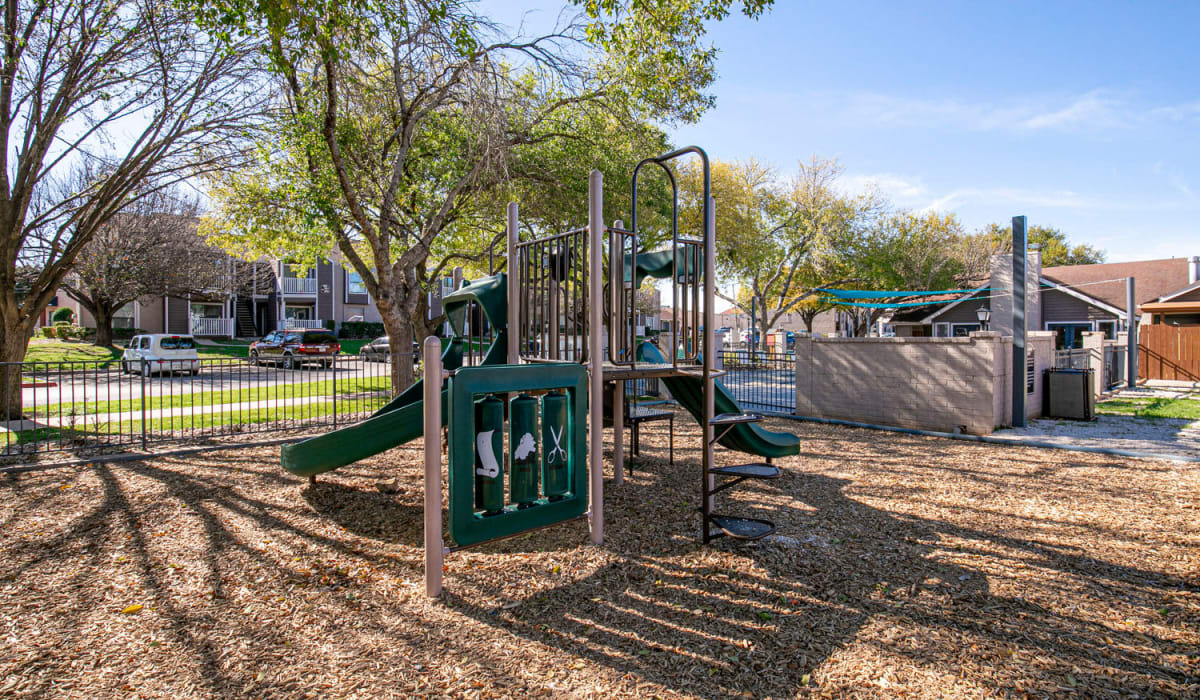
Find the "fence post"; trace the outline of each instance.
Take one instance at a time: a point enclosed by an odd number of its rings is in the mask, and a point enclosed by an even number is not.
[[[338,404],[336,357],[332,354],[330,357],[330,368],[332,375],[333,409],[333,427],[336,429],[338,425]]]
[[[147,362],[143,357],[139,361],[139,365],[141,404],[141,425],[142,431],[141,441],[143,450],[147,449],[147,403],[146,390]]]

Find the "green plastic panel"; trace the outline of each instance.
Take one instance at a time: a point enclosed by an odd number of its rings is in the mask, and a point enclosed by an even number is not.
[[[450,535],[459,546],[471,545],[572,519],[587,511],[587,452],[586,447],[587,371],[578,363],[554,363],[474,367],[458,370],[449,381],[448,396],[449,491]],[[508,393],[545,391],[558,388],[566,392],[568,400],[567,456],[570,490],[562,500],[550,501],[542,496],[530,507],[519,509],[516,504],[507,504],[502,514],[485,516],[476,510],[474,497],[476,458],[475,402],[492,393],[502,397]],[[498,462],[504,455],[496,455]]]

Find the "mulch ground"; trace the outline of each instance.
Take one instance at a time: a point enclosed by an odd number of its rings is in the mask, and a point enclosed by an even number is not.
[[[785,460],[785,478],[745,485],[720,495],[722,511],[773,519],[780,534],[759,543],[698,544],[698,429],[678,419],[675,466],[667,465],[663,425],[645,427],[643,463],[621,488],[607,483],[607,542],[594,548],[579,522],[448,556],[445,599],[431,602],[422,592],[420,449],[410,445],[309,484],[280,470],[277,448],[246,449],[26,474],[0,479],[0,697],[604,697],[1200,697],[1200,468],[1068,452],[985,445],[779,421],[772,427],[797,431],[804,439],[803,455]],[[376,485],[395,476],[402,491],[385,494]]]

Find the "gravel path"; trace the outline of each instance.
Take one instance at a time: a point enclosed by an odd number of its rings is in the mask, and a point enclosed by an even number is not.
[[[1019,440],[1029,439],[1068,446],[1081,446],[1118,449],[1165,455],[1200,458],[1200,420],[1166,419],[1111,415],[1099,415],[1095,421],[1079,421],[1059,419],[1038,419],[1029,421],[1027,427],[997,430],[991,436],[996,438]],[[1116,396],[1122,398],[1162,398],[1171,399],[1188,398],[1195,399],[1200,395],[1194,392],[1165,389],[1138,388],[1119,392]]]
[[[780,533],[757,544],[696,544],[699,429],[682,415],[676,422],[676,466],[666,464],[665,426],[646,426],[641,463],[622,488],[606,484],[607,542],[593,548],[579,522],[448,556],[445,600],[429,601],[422,586],[420,449],[412,444],[309,483],[280,470],[277,449],[245,449],[27,474],[0,482],[0,697],[57,698],[401,697],[766,698],[1200,697],[1200,469],[1187,465],[774,421],[770,428],[799,432],[802,456],[781,460],[784,478],[732,488],[718,496],[721,511],[772,519]],[[383,494],[376,485],[394,479],[400,492]],[[740,459],[722,451],[719,464]]]

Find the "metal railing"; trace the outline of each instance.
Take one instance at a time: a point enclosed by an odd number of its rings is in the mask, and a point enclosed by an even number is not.
[[[509,267],[510,281],[520,291],[516,327],[508,330],[517,335],[521,358],[546,361],[580,361],[586,357],[589,328],[588,311],[593,300],[589,300],[588,243],[588,229],[576,229],[571,231],[515,244],[516,262]]]
[[[357,356],[310,356],[292,369],[265,356],[257,367],[242,358],[225,357],[157,362],[112,360],[64,363],[0,363],[0,456],[19,462],[46,453],[69,453],[79,456],[110,452],[115,448],[145,449],[153,444],[188,442],[302,428],[325,430],[361,421],[391,398],[390,364],[383,362],[368,362]]]
[[[1083,348],[1070,348],[1064,349],[1056,350],[1054,354],[1054,367],[1057,369],[1086,369],[1090,367],[1091,357],[1090,350]]]
[[[1126,383],[1126,360],[1127,346],[1113,343],[1104,345],[1103,350],[1103,389],[1108,390]]]
[[[281,291],[285,294],[297,294],[316,295],[317,283],[315,277],[300,278],[290,277],[282,277],[280,280]]]
[[[278,320],[277,327],[283,329],[322,329],[326,328],[326,324],[324,320],[314,319],[303,319],[285,318]]]
[[[763,412],[791,412],[795,411],[796,362],[794,354],[743,350],[723,350],[720,355],[723,369],[726,374],[719,380],[738,402],[743,410]]]
[[[191,320],[191,335],[201,336],[233,337],[234,333],[234,320],[230,318],[216,318],[194,317]]]

